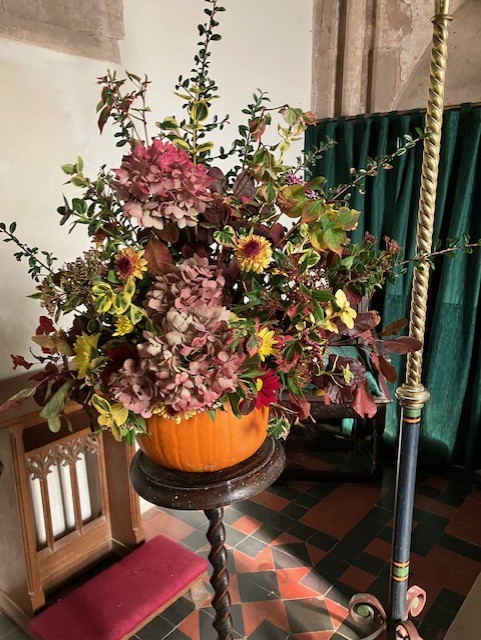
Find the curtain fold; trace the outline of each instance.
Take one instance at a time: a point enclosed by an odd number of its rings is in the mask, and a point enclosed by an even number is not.
[[[427,464],[455,464],[471,470],[481,468],[481,249],[475,249],[471,255],[459,251],[455,258],[436,258],[435,270],[431,273],[423,367],[423,383],[432,395],[424,410],[420,446],[421,459]],[[481,108],[463,104],[460,109],[445,111],[434,232],[435,239],[458,238],[467,232],[473,240],[481,237]],[[385,235],[399,241],[407,257],[415,255],[417,217],[423,145],[419,145],[394,161],[392,170],[380,172],[378,176],[367,181],[364,194],[352,194],[351,206],[363,212],[358,229],[352,235],[354,241],[361,241],[367,230],[381,240]],[[349,181],[350,167],[361,168],[367,155],[373,157],[391,152],[396,148],[396,139],[407,133],[415,136],[415,128],[424,128],[424,114],[418,110],[405,114],[389,114],[321,122],[308,130],[306,137],[306,150],[310,150],[329,137],[338,143],[316,163],[314,175],[324,175],[332,186]],[[373,306],[381,312],[384,324],[409,314],[412,280],[412,265],[405,274],[374,296]],[[400,411],[395,401],[388,411],[386,433],[388,441],[396,438]],[[393,358],[393,365],[398,369],[399,383],[404,381],[404,359]]]

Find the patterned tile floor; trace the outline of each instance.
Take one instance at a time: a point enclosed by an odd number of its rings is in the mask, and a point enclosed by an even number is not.
[[[275,486],[248,501],[228,507],[225,513],[234,637],[252,640],[356,640],[359,636],[354,625],[346,619],[346,603],[352,594],[366,590],[385,602],[387,596],[392,516],[394,472],[386,469],[382,487],[325,482],[309,483],[292,482]],[[419,619],[423,640],[441,640],[481,569],[481,490],[473,488],[471,480],[453,473],[437,476],[420,473],[418,479],[412,549],[412,584],[417,583],[428,592],[428,602]],[[212,626],[213,612],[209,605],[197,611],[185,598],[176,602],[139,632],[136,637],[141,640],[214,640],[217,636]],[[207,554],[205,534],[207,523],[204,513],[152,508],[144,514],[146,537],[150,538],[160,533],[180,542],[196,552]],[[339,454],[324,454],[322,460],[299,452],[295,462],[327,469],[339,466],[343,457]],[[5,640],[22,640],[25,636],[0,614],[0,639]]]

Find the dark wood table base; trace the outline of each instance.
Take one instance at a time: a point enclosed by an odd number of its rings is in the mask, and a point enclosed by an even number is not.
[[[232,619],[230,613],[229,579],[223,520],[224,506],[247,499],[261,492],[273,483],[284,469],[285,455],[282,445],[268,437],[259,450],[247,460],[233,467],[218,472],[196,473],[181,472],[163,467],[152,461],[139,451],[133,459],[131,470],[132,485],[139,495],[149,502],[157,506],[179,509],[204,511],[210,523],[207,535],[211,548],[209,556],[213,571],[210,581],[214,590],[214,595],[212,604],[216,612],[214,626],[218,634],[218,640],[232,640]]]

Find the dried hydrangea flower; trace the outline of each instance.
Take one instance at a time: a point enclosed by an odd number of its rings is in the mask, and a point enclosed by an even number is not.
[[[210,188],[215,180],[208,175],[207,168],[202,165],[195,165],[187,152],[179,149],[169,142],[156,139],[151,145],[146,147],[141,143],[137,144],[130,155],[124,157],[120,168],[113,171],[116,177],[111,185],[117,197],[124,202],[123,209],[126,214],[137,219],[141,226],[163,230],[168,221],[180,228],[197,226],[198,214],[204,212],[208,204],[214,200]]]

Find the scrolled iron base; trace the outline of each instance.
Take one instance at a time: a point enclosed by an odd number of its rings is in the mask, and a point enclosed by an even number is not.
[[[400,623],[396,626],[395,634],[395,640],[422,640],[422,639],[413,623],[408,620]]]
[[[387,617],[384,609],[381,603],[376,597],[366,593],[361,593],[352,597],[349,603],[348,608],[349,615],[354,622],[360,627],[369,627],[369,635],[362,636],[363,640],[374,640],[380,636],[387,628]],[[374,631],[372,630],[373,624],[377,627]]]
[[[381,603],[375,596],[365,593],[361,593],[352,597],[348,606],[349,617],[360,627],[366,627],[366,632],[369,635],[359,636],[364,640],[374,640],[380,637],[388,628],[387,619],[387,615]],[[426,601],[426,592],[421,588],[417,586],[413,586],[407,591],[406,598],[406,607],[405,612],[406,618],[418,616],[423,609]],[[412,621],[407,619],[399,622],[395,625],[395,635],[393,640],[422,640],[422,639]],[[373,631],[372,626],[378,627]]]

